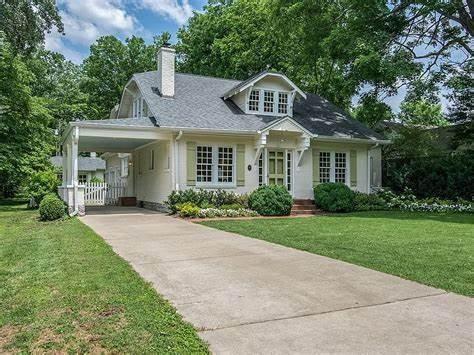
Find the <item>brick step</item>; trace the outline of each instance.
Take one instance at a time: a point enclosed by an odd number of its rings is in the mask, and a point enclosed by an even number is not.
[[[314,205],[302,205],[296,204],[292,206],[292,210],[316,210],[316,206]]]
[[[314,200],[308,199],[294,199],[294,205],[314,205]]]
[[[293,211],[292,209],[291,214],[292,216],[305,215],[315,215],[319,213],[321,211],[319,210],[299,210]]]

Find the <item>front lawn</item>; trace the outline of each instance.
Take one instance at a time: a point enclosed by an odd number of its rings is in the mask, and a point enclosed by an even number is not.
[[[437,214],[398,212],[368,212],[310,217],[305,218],[204,221],[205,225],[224,230],[349,262],[464,295],[474,296],[474,216],[465,214]]]
[[[193,327],[184,321],[169,303],[156,293],[152,286],[139,277],[124,260],[117,256],[103,240],[76,218],[53,222],[38,222],[37,211],[26,211],[24,204],[0,201],[0,353],[11,352],[43,352],[100,353],[104,352],[125,353],[208,353],[207,345],[199,339]]]

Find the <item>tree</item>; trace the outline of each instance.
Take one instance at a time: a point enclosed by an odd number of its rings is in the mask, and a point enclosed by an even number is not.
[[[284,72],[304,90],[318,93],[341,107],[349,108],[352,97],[364,87],[371,89],[370,95],[394,94],[401,80],[411,80],[418,74],[421,67],[413,62],[408,51],[390,52],[387,43],[395,25],[381,20],[379,26],[373,25],[374,19],[390,12],[384,1],[376,0],[359,1],[349,0],[334,1],[326,0],[245,0],[225,1],[211,0],[203,12],[191,18],[188,25],[179,31],[177,49],[180,60],[179,69],[189,72],[231,78],[244,79],[268,67]]]
[[[30,87],[33,76],[20,56],[14,54],[12,48],[7,42],[3,41],[0,51],[0,187],[2,196],[12,196],[25,181],[32,172],[41,170],[48,165],[48,159],[52,150],[52,132],[48,128],[53,118],[45,106],[43,100],[32,96]]]
[[[411,101],[405,101],[400,105],[401,111],[399,115],[399,118],[402,122],[413,125],[419,125],[424,127],[431,126],[446,126],[448,122],[442,113],[441,104],[435,104],[423,99]]]
[[[451,91],[448,96],[451,103],[449,110],[449,119],[453,122],[463,122],[472,121],[474,116],[474,75],[473,77],[474,69],[474,61],[469,61],[459,68],[450,67],[450,72],[451,74],[447,82],[447,86]]]
[[[91,53],[89,57],[84,60],[83,69],[84,78],[82,79],[81,88],[88,96],[88,104],[94,109],[89,119],[99,119],[108,118],[110,110],[119,102],[121,95],[124,86],[134,73],[156,70],[156,44],[146,45],[143,39],[135,36],[126,39],[125,44],[113,36],[105,36],[99,38],[91,47]],[[159,44],[159,38],[155,43]]]
[[[31,54],[38,46],[44,42],[45,32],[50,32],[55,26],[58,32],[63,33],[64,28],[54,0],[0,0],[0,31],[4,32],[7,40],[11,43],[11,51],[23,54]]]

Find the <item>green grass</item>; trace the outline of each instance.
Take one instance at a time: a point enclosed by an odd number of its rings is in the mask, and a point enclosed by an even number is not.
[[[392,212],[365,212],[340,215],[330,215],[305,218],[206,221],[202,223],[208,226],[314,253],[345,261],[464,295],[474,296],[474,216],[465,214],[444,214],[410,213],[390,211]]]
[[[199,339],[195,330],[190,324],[186,323],[170,304],[154,291],[152,286],[139,277],[124,260],[117,256],[103,240],[77,219],[71,218],[54,222],[40,222],[37,218],[37,211],[27,211],[22,201],[0,201],[0,352],[63,352],[166,353],[208,353],[207,345]]]

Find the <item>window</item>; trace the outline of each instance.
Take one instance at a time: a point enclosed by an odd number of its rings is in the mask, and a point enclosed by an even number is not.
[[[263,108],[264,112],[269,113],[274,112],[274,92],[270,91],[264,91],[264,103]]]
[[[250,94],[249,101],[249,111],[259,111],[259,105],[260,95],[260,91],[258,90],[252,90]]]
[[[218,183],[229,183],[233,182],[233,148],[229,147],[218,147]]]
[[[345,183],[346,181],[346,153],[335,152],[335,182],[338,183]]]
[[[319,155],[319,165],[320,181],[321,183],[325,183],[330,182],[331,163],[330,152],[320,152]]]
[[[83,184],[87,183],[87,174],[79,174],[78,176],[79,184]]]
[[[291,191],[292,189],[292,153],[291,151],[287,151],[287,187],[288,191]]]
[[[280,92],[278,98],[279,96],[278,107],[278,113],[283,114],[287,114],[288,112],[288,93],[286,93]]]
[[[262,152],[259,157],[258,162],[258,176],[259,186],[262,186],[264,181],[263,178],[263,152]]]
[[[213,168],[212,159],[213,161],[212,146],[197,146],[197,174],[196,179],[197,177],[197,182],[201,182],[205,183],[208,182],[212,182],[212,166]]]
[[[133,100],[132,109],[132,117],[137,118],[146,117],[148,114],[148,109],[147,105],[145,101],[142,97],[138,97]]]
[[[127,157],[121,159],[121,176],[124,177],[128,176],[128,166],[129,158]]]
[[[155,156],[154,151],[155,150],[151,149],[149,155],[149,170],[154,170],[155,166]]]

